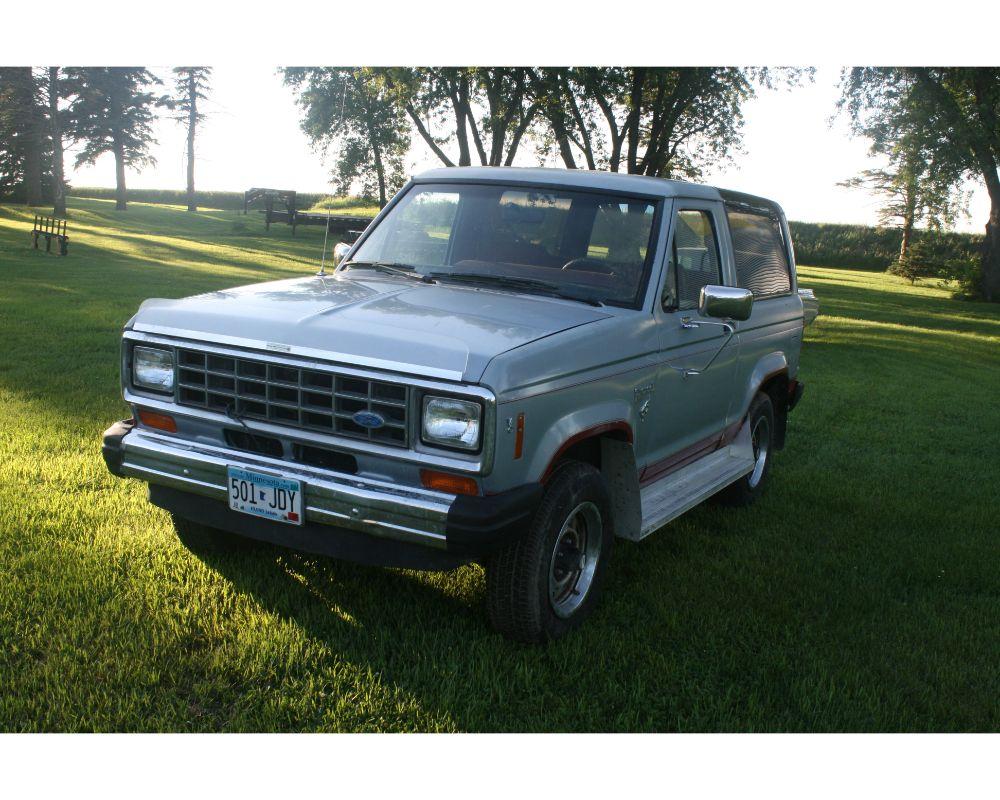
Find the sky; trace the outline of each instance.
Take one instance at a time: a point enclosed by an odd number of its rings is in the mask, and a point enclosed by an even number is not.
[[[868,157],[866,141],[849,137],[846,119],[831,119],[838,96],[839,69],[830,66],[818,68],[814,82],[792,90],[763,91],[744,106],[744,152],[736,155],[732,163],[706,173],[705,183],[765,196],[782,204],[790,220],[875,224],[879,201],[864,191],[839,187],[835,184],[877,164]],[[197,135],[196,185],[198,189],[239,191],[255,186],[311,192],[327,192],[330,159],[315,151],[299,126],[300,114],[292,90],[284,86],[275,66],[244,64],[216,67],[212,78],[211,97],[205,109],[210,114]],[[158,164],[126,175],[129,188],[185,188],[185,126],[169,119],[158,119],[154,127],[158,142],[151,150]],[[114,159],[106,154],[95,165],[72,169],[72,152],[67,156],[68,178],[76,186],[114,186]],[[969,218],[958,223],[959,230],[980,232],[988,214],[988,200],[984,188],[974,187]],[[408,166],[411,174],[441,165],[421,141],[409,153]],[[538,165],[532,148],[524,146],[518,155],[520,167]],[[153,72],[169,82],[169,68],[151,68]],[[555,160],[545,166],[561,166]]]

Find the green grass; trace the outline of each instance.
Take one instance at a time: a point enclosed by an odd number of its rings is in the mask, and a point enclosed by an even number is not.
[[[99,454],[99,433],[127,411],[118,394],[119,329],[145,297],[183,295],[263,279],[308,274],[316,267],[322,232],[274,227],[267,236],[259,219],[135,204],[121,216],[105,201],[72,199],[70,256],[62,259],[29,249],[25,209],[0,207],[0,730],[56,730],[901,731],[997,730],[1000,725],[1000,555],[996,515],[1000,318],[998,308],[949,300],[946,291],[871,273],[802,267],[802,283],[816,289],[825,315],[807,332],[801,377],[809,384],[763,500],[749,510],[696,509],[641,544],[618,542],[603,603],[583,631],[546,648],[515,646],[494,635],[485,619],[483,574],[477,566],[437,575],[370,568],[274,549],[202,562],[178,545],[164,513],[146,504],[144,485],[108,475]]]

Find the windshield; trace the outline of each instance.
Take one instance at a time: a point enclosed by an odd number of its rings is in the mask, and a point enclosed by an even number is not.
[[[397,271],[409,269],[441,281],[481,282],[516,291],[533,291],[630,307],[640,306],[649,270],[655,203],[649,199],[549,188],[527,188],[497,184],[430,184],[413,186],[363,242],[348,264],[379,266]]]

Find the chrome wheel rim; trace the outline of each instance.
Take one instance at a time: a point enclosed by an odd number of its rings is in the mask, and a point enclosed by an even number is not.
[[[556,539],[549,563],[549,600],[555,614],[561,618],[569,617],[581,606],[591,587],[600,555],[603,536],[603,525],[600,512],[595,504],[589,501],[580,504],[567,516]]]
[[[755,423],[751,432],[751,443],[754,460],[754,467],[748,479],[750,489],[755,488],[761,481],[766,464],[770,445],[770,425],[767,417],[761,416]]]

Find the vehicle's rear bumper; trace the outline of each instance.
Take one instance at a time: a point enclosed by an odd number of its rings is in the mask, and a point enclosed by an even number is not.
[[[319,469],[254,454],[182,440],[140,429],[130,420],[117,423],[105,432],[102,452],[111,473],[149,482],[151,502],[185,518],[246,536],[296,548],[367,563],[435,569],[449,568],[485,555],[526,529],[542,493],[538,483],[519,487],[501,494],[481,497],[457,496]],[[298,526],[264,520],[228,509],[227,469],[230,465],[290,477],[303,481],[304,523]]]

